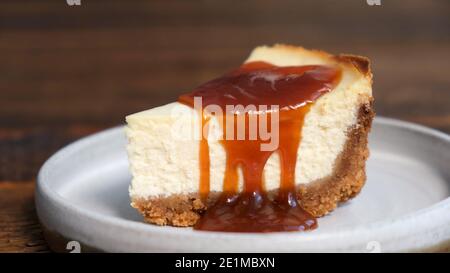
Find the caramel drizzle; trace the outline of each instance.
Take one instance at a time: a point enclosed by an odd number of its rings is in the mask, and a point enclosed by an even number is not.
[[[305,230],[316,228],[318,223],[309,213],[303,210],[297,200],[302,198],[296,194],[295,173],[298,149],[302,138],[301,133],[305,117],[314,101],[322,95],[332,90],[340,80],[341,74],[339,69],[321,66],[278,67],[262,62],[254,62],[246,64],[240,68],[222,77],[204,84],[192,92],[181,96],[179,101],[192,106],[194,96],[201,96],[206,104],[219,104],[224,110],[226,105],[241,103],[245,106],[250,104],[279,105],[279,145],[275,151],[261,151],[261,145],[267,142],[259,137],[255,141],[249,138],[249,127],[250,113],[225,113],[220,119],[223,134],[228,119],[234,118],[234,133],[237,133],[237,119],[245,117],[245,140],[229,140],[224,138],[221,142],[226,152],[226,167],[223,186],[223,192],[218,201],[210,207],[196,225],[195,229],[217,231],[259,232]],[[202,121],[200,147],[200,196],[206,202],[210,189],[210,163],[208,142],[204,134],[208,129],[209,115],[202,109],[200,116]],[[280,181],[280,188],[275,198],[265,191],[263,172],[267,161],[274,152],[279,153],[281,170]],[[244,188],[241,194],[238,189],[238,168],[242,170],[244,182]],[[272,117],[272,113],[267,111],[269,121]],[[258,114],[258,119],[263,115]]]

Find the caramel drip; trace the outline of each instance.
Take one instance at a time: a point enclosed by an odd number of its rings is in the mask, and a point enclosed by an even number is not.
[[[334,88],[340,80],[341,74],[340,70],[334,67],[322,66],[301,66],[279,67],[263,62],[252,62],[244,65],[238,69],[199,87],[191,93],[180,96],[179,101],[193,107],[195,97],[201,97],[203,104],[200,117],[204,125],[210,118],[204,109],[210,105],[219,105],[224,115],[216,117],[221,121],[221,127],[224,135],[221,142],[226,152],[226,167],[222,194],[216,203],[209,207],[205,214],[196,224],[195,229],[215,231],[254,232],[288,231],[313,229],[317,227],[317,220],[302,208],[298,201],[302,196],[297,196],[295,182],[295,173],[298,149],[301,141],[301,133],[305,117],[314,101]],[[281,171],[279,194],[271,195],[266,192],[263,173],[267,161],[275,151],[279,154]],[[206,200],[210,187],[209,183],[210,174],[209,149],[207,139],[203,137],[200,143],[200,191],[202,198]],[[261,149],[264,144],[269,144],[270,140],[263,138],[259,129],[257,135],[250,133],[251,121],[259,120],[257,128],[266,127],[269,132],[275,130],[269,122],[278,115],[278,130],[276,136],[278,145],[273,149]],[[268,108],[262,111],[246,108],[241,111],[227,111],[227,105],[235,106],[239,104],[244,107],[252,105],[257,106],[264,105]],[[243,140],[237,136],[239,119],[243,119],[245,131]],[[243,180],[243,191],[239,192],[239,170],[242,170]],[[228,139],[225,132],[233,128],[232,138]],[[279,109],[268,109],[275,104]]]
[[[210,191],[210,167],[209,148],[207,138],[201,137],[200,141],[199,150],[200,174],[200,185],[199,183],[200,196],[202,200],[206,201]],[[202,109],[199,114],[201,120],[201,124],[208,124],[209,118],[204,114]],[[203,134],[207,135],[209,127],[207,126],[200,126],[200,137]]]

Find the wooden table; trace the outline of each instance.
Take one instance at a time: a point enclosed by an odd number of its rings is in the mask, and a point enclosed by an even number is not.
[[[43,162],[54,152],[66,144],[85,135],[122,123],[125,115],[175,100],[179,94],[239,64],[254,46],[279,42],[302,45],[309,48],[318,48],[337,53],[344,52],[365,55],[373,59],[374,87],[377,114],[420,123],[450,133],[450,1],[382,1],[382,6],[368,6],[364,0],[352,1],[259,1],[255,0],[238,2],[222,1],[97,1],[81,0],[81,6],[69,6],[62,1],[2,1],[0,8],[0,252],[49,252],[35,213],[33,196],[37,171]]]

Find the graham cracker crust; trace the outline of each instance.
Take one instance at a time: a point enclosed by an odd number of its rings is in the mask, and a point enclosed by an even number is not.
[[[360,107],[358,115],[358,122],[348,133],[348,138],[343,150],[336,160],[334,170],[332,175],[319,181],[315,181],[306,185],[299,185],[297,189],[297,194],[299,202],[304,209],[316,217],[320,217],[329,213],[335,209],[339,203],[344,202],[356,196],[361,190],[366,180],[365,163],[369,155],[368,144],[368,135],[374,114],[372,101],[371,103]],[[151,199],[133,199],[131,205],[135,208],[143,215],[146,222],[159,225],[169,225],[181,227],[193,226],[206,210],[208,206],[215,202],[220,194],[216,192],[211,192],[206,202],[202,201],[198,193],[182,194],[178,194],[165,197],[159,197]]]

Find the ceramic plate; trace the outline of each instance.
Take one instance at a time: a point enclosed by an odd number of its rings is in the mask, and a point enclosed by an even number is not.
[[[309,232],[290,232],[263,234],[249,234],[195,231],[190,228],[161,227],[143,223],[142,218],[129,204],[128,188],[131,177],[129,172],[125,147],[126,143],[123,127],[113,128],[84,138],[60,150],[46,162],[39,173],[36,191],[36,205],[39,218],[45,230],[46,238],[54,250],[126,252],[311,252],[348,251],[366,252],[419,251],[449,251],[450,244],[450,136],[437,131],[409,123],[377,117],[369,139],[371,155],[367,165],[367,184],[356,198],[339,207],[331,214],[319,219],[319,229]]]

